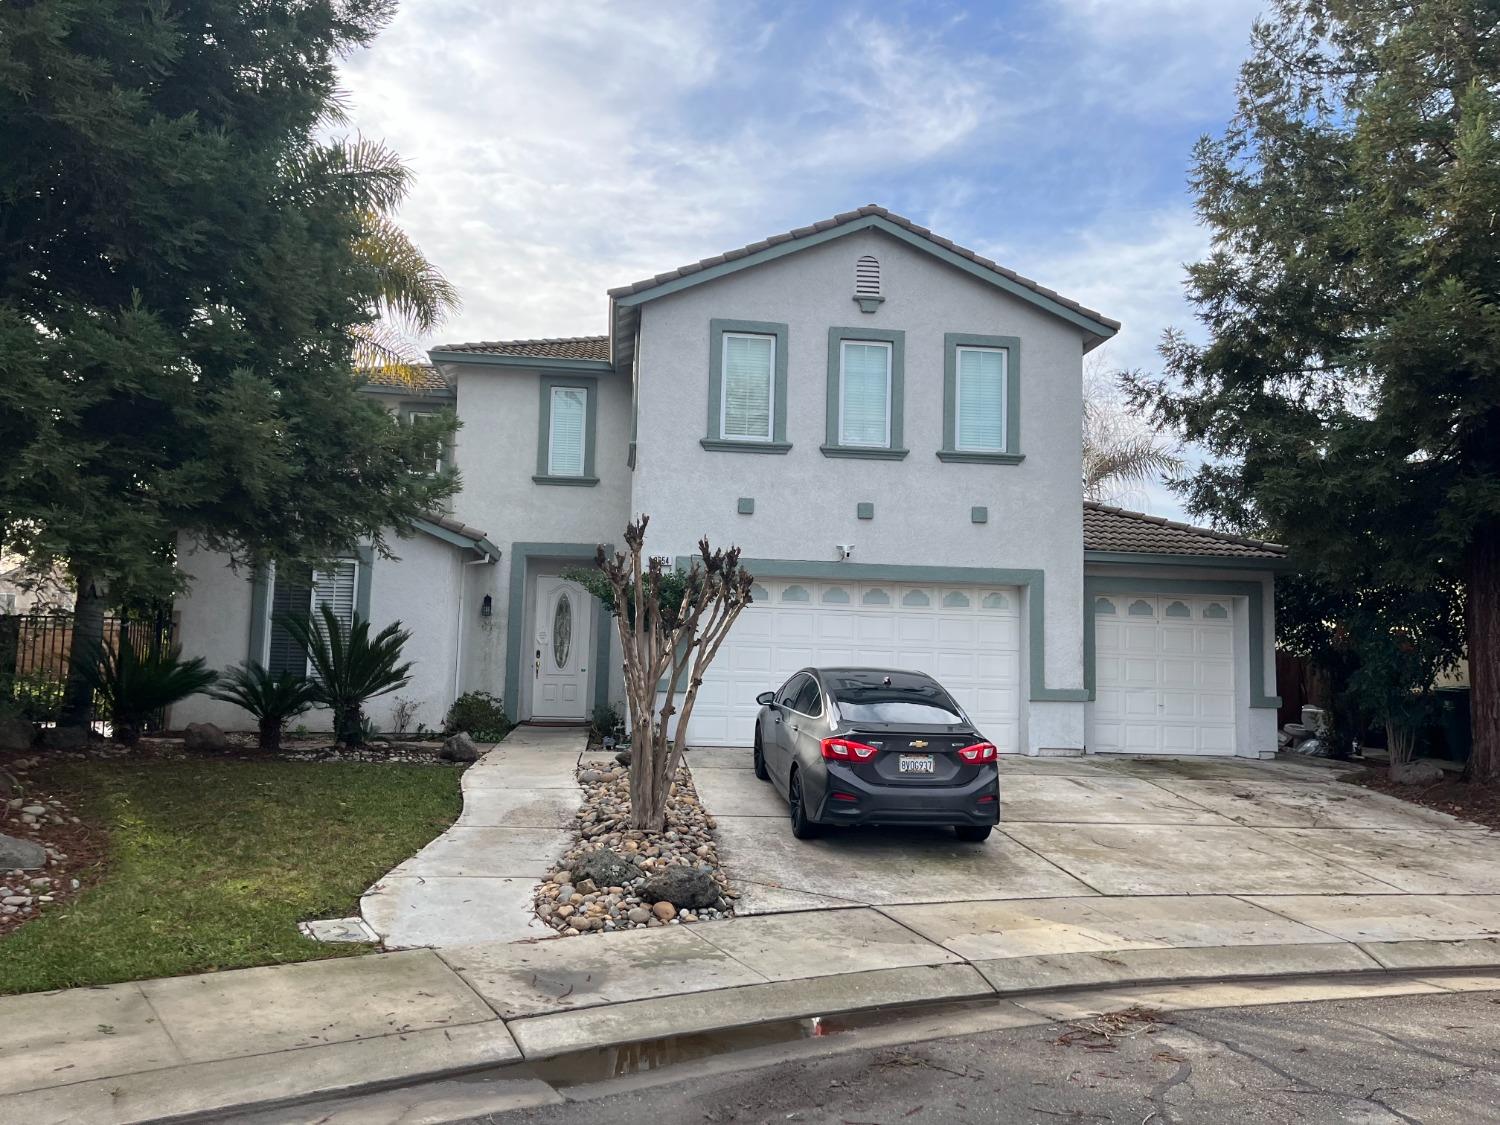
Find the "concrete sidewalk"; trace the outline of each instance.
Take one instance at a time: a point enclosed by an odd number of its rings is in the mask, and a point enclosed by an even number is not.
[[[1139,985],[1329,975],[1399,979],[1401,990],[1440,991],[1452,970],[1465,970],[1453,988],[1500,987],[1496,895],[1274,896],[1253,901],[1233,896],[1052,898],[855,908],[747,917],[696,925],[539,941],[410,951],[0,999],[0,1121],[118,1125],[327,1097],[626,1043],[870,1008],[1013,996],[1061,988],[1125,989]]]

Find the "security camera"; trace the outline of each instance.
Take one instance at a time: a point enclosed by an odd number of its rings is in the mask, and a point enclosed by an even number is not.
[[[840,545],[835,546],[841,560],[847,560],[852,556],[854,549],[854,544]]]

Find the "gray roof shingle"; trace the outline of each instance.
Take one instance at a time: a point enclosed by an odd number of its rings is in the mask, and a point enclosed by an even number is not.
[[[412,365],[410,381],[403,377],[402,372],[389,368],[382,368],[369,371],[366,376],[367,385],[378,388],[391,388],[399,390],[409,390],[416,394],[446,391],[450,389],[448,384],[441,374],[432,366],[426,364]]]
[[[630,284],[609,290],[608,295],[613,298],[629,296],[718,265],[754,254],[780,244],[809,236],[871,216],[877,216],[1059,304],[1075,312],[1116,330],[1121,323],[1084,306],[969,249],[959,245],[877,204],[868,204],[853,211],[845,212],[828,219],[771,236],[758,242],[724,252]]]
[[[1287,549],[1281,545],[1233,535],[1086,500],[1083,513],[1085,551],[1170,555],[1188,555],[1233,558],[1261,558],[1274,561],[1286,558]]]

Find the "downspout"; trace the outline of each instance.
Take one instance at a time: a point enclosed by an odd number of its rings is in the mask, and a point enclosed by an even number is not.
[[[461,683],[464,607],[467,575],[466,571],[468,567],[498,562],[498,558],[490,556],[488,552],[481,551],[481,558],[461,564],[461,568],[457,610],[457,620],[455,634],[454,675],[450,702],[456,701],[460,694]]]

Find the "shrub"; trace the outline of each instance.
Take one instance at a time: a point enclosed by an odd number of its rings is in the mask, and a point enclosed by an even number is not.
[[[600,703],[593,708],[591,717],[590,732],[592,736],[601,740],[608,736],[613,736],[618,740],[624,735],[625,725],[620,706],[613,703]]]
[[[465,731],[475,740],[481,742],[498,742],[506,736],[512,725],[503,708],[502,699],[488,692],[482,691],[470,691],[458,697],[451,706],[444,721],[443,734],[450,735]]]
[[[398,690],[410,683],[411,662],[400,663],[402,649],[411,636],[397,620],[371,638],[369,621],[356,614],[347,634],[333,609],[325,604],[318,607],[321,619],[291,615],[283,621],[287,630],[307,656],[315,675],[316,701],[328,705],[333,711],[336,736],[346,745],[361,746],[365,738],[363,704],[369,699]]]
[[[66,689],[66,682],[63,678],[51,675],[43,671],[15,675],[4,682],[4,690],[0,693],[10,704],[18,715],[34,722],[48,722],[55,721],[61,709]]]
[[[89,686],[101,700],[112,725],[114,739],[128,745],[138,740],[142,726],[150,715],[173,703],[209,688],[218,678],[201,657],[183,662],[179,647],[151,652],[143,657],[137,653],[128,632],[121,632],[117,646],[105,645],[99,649],[99,659],[86,663],[84,675]]]
[[[288,721],[308,710],[317,699],[317,686],[303,675],[287,672],[273,675],[255,660],[226,671],[219,683],[209,694],[216,699],[238,705],[257,719],[260,749],[274,751],[280,748],[281,735]]]

